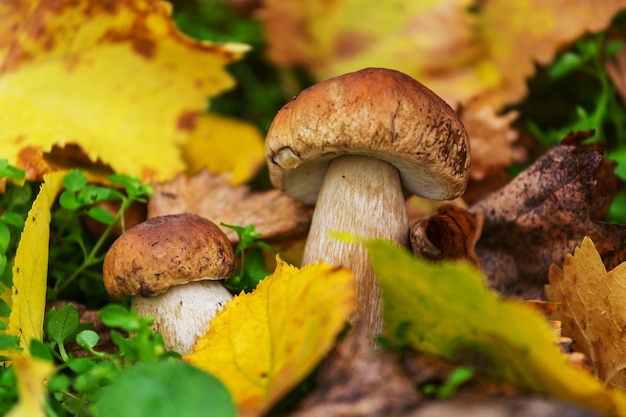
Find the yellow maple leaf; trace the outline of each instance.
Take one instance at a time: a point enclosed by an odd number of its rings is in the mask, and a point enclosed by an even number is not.
[[[13,280],[11,310],[7,330],[7,334],[19,336],[21,345],[25,354],[29,354],[30,339],[42,340],[43,325],[46,297],[48,261],[48,250],[51,218],[50,209],[62,187],[62,182],[65,172],[59,171],[44,176],[44,182],[28,214],[16,253],[13,268]]]
[[[585,236],[580,247],[576,248],[573,255],[567,254],[562,268],[552,265],[549,272],[549,284],[545,288],[549,300],[560,305],[552,317],[561,321],[564,334],[575,339],[574,349],[584,353],[591,361],[596,376],[607,383],[622,389],[626,389],[626,335],[622,332],[626,325],[626,263],[622,263],[612,270],[607,272],[599,254],[590,238]]]
[[[299,269],[289,265],[277,258],[277,266],[275,272],[263,280],[253,292],[236,296],[211,322],[210,328],[184,359],[216,376],[227,386],[239,408],[246,415],[258,415],[267,410],[299,383],[309,373],[332,346],[338,333],[343,327],[355,304],[354,283],[353,274],[345,269],[323,264],[312,265]]]
[[[47,393],[46,388],[45,381],[53,374],[54,370],[52,363],[40,359],[28,358],[21,355],[11,355],[10,359],[16,373],[19,399],[17,403],[5,417],[44,417],[47,415],[43,407],[45,402]]]
[[[251,124],[228,117],[219,115],[209,114],[200,118],[187,141],[182,147],[183,157],[191,174],[205,168],[212,173],[226,173],[234,185],[241,184],[249,180],[265,162],[265,153],[263,137],[257,128]]]
[[[234,81],[224,68],[248,49],[242,44],[218,44],[192,40],[179,32],[171,19],[171,6],[168,2],[141,0],[115,1],[83,0],[59,4],[53,0],[35,1],[0,2],[0,14],[15,24],[3,25],[0,52],[0,114],[0,153],[13,165],[25,169],[30,180],[65,164],[58,156],[69,157],[61,150],[77,146],[92,163],[99,162],[119,173],[133,174],[143,179],[166,180],[185,169],[179,147],[206,108],[207,98],[233,86]]]

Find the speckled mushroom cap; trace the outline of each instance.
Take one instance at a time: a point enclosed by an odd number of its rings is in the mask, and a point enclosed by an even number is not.
[[[128,295],[155,296],[166,291],[170,287],[194,281],[227,279],[233,276],[235,270],[233,249],[229,240],[219,227],[205,218],[196,215],[185,213],[152,218],[130,229],[119,237],[110,248],[105,257],[103,268],[104,284],[108,293],[115,299]]]
[[[305,90],[280,110],[270,126],[265,143],[270,178],[274,186],[308,203],[315,203],[330,160],[345,154],[357,154],[375,157],[393,164],[399,171],[404,189],[410,193],[437,200],[455,199],[464,192],[468,180],[470,163],[469,140],[463,125],[455,111],[433,92],[412,78],[398,71],[379,68],[367,68],[321,82]]]

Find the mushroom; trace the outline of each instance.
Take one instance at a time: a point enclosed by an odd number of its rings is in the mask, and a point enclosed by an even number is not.
[[[364,238],[383,238],[408,247],[408,218],[404,196],[415,194],[429,199],[448,200],[461,196],[466,187],[470,162],[468,137],[462,123],[454,110],[428,88],[401,72],[379,68],[367,68],[359,71],[332,78],[306,89],[279,111],[269,128],[266,140],[266,152],[271,182],[274,186],[307,203],[316,205],[303,256],[303,264],[310,264],[322,260],[332,264],[350,267],[356,276],[357,306],[351,321],[363,320],[370,329],[369,337],[383,332],[379,290],[366,250],[360,245],[353,245],[328,236],[332,230],[345,231]]]
[[[205,332],[210,321],[232,296],[219,281],[233,276],[235,270],[233,249],[228,239],[218,226],[203,217],[186,213],[152,218],[128,230],[113,243],[105,257],[103,267],[104,284],[108,293],[115,299],[130,295],[132,305],[142,317],[154,317],[154,329],[162,334],[166,348],[183,354],[190,351],[197,338]]]

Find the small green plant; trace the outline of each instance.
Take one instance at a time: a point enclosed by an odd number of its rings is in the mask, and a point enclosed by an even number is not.
[[[558,56],[547,69],[545,83],[557,92],[562,99],[556,103],[573,102],[575,106],[569,117],[557,125],[548,127],[533,120],[526,120],[526,126],[533,136],[548,147],[555,145],[569,132],[594,129],[596,135],[590,140],[604,143],[607,148],[607,156],[617,164],[614,172],[622,181],[626,180],[626,109],[620,99],[613,84],[606,71],[605,67],[606,61],[623,49],[624,45],[622,41],[607,41],[605,31],[581,39],[569,50]],[[613,200],[606,220],[617,223],[626,223],[626,195],[622,189]],[[532,107],[545,108],[541,103],[543,97],[531,98],[526,103],[527,113],[539,115]],[[566,106],[553,105],[563,114]]]
[[[143,415],[159,416],[174,415],[208,415],[235,416],[235,409],[229,393],[219,380],[212,376],[180,361],[180,354],[165,350],[162,337],[151,329],[152,320],[139,317],[136,312],[116,304],[110,304],[101,309],[99,314],[104,324],[111,328],[111,340],[116,348],[116,353],[106,353],[97,350],[99,335],[86,325],[79,322],[79,314],[72,305],[48,311],[44,325],[46,337],[43,342],[33,340],[30,347],[33,357],[55,363],[55,372],[46,385],[49,396],[45,408],[49,416],[114,416],[119,417]],[[0,415],[8,411],[17,403],[16,376],[13,367],[0,368]],[[88,355],[76,358],[68,352],[67,345],[72,342],[78,344]],[[2,337],[0,343],[5,348],[17,348],[17,338]]]
[[[458,388],[473,378],[475,374],[475,370],[469,366],[462,366],[454,369],[443,384],[427,384],[422,387],[422,392],[427,395],[435,397],[439,399],[444,399],[452,397],[457,392]]]
[[[52,214],[52,227],[50,251],[50,274],[51,280],[47,296],[51,299],[58,299],[61,293],[66,298],[76,299],[76,294],[84,293],[93,296],[105,297],[101,275],[101,265],[107,243],[114,226],[119,222],[124,231],[124,213],[135,202],[145,203],[153,191],[149,185],[142,184],[137,178],[126,175],[113,175],[106,178],[112,187],[88,184],[86,176],[80,171],[75,169],[67,173],[63,180],[64,190],[59,199],[59,206],[55,208]],[[107,226],[100,236],[95,237],[86,231],[83,222],[84,215]],[[119,210],[113,214],[99,204],[105,202],[119,202]],[[77,280],[78,288],[66,291]]]
[[[4,181],[5,187],[4,193],[0,201],[0,279],[5,288],[10,288],[12,285],[12,270],[10,267],[11,262],[15,254],[17,243],[36,192],[34,192],[32,184],[24,181],[25,176],[25,172],[10,165],[6,159],[0,159],[0,181]],[[0,317],[6,317],[8,314],[6,303],[0,299]],[[0,294],[2,291],[2,286],[0,286]]]
[[[266,243],[259,240],[261,234],[255,230],[255,225],[250,225],[243,227],[221,223],[222,226],[227,227],[233,230],[238,234],[239,241],[235,250],[235,256],[240,258],[240,266],[237,270],[235,276],[224,284],[227,289],[233,293],[238,293],[242,291],[249,292],[255,288],[261,280],[265,278],[268,274],[263,256],[263,250],[267,250],[276,253],[276,250]]]
[[[594,129],[596,133],[594,140],[599,141],[606,141],[611,148],[617,148],[626,146],[626,140],[623,134],[626,129],[626,116],[625,111],[617,96],[615,88],[605,70],[605,61],[613,56],[622,49],[624,43],[616,41],[607,42],[603,32],[580,39],[572,49],[565,52],[558,56],[547,69],[548,79],[555,83],[575,74],[579,77],[584,77],[592,87],[582,86],[577,86],[585,95],[577,97],[579,101],[575,108],[575,112],[565,124],[557,127],[543,128],[531,120],[527,122],[527,126],[533,135],[547,146],[552,146],[557,143],[569,132],[576,131]]]

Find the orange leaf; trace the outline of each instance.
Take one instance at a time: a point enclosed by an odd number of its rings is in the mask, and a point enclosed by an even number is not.
[[[626,325],[626,262],[607,272],[601,258],[590,237],[585,237],[580,247],[576,248],[573,255],[566,255],[562,269],[554,265],[550,269],[549,279],[550,285],[546,286],[546,293],[550,301],[559,303],[559,309],[552,315],[556,319],[561,320],[564,333],[575,340],[574,348],[583,353],[591,360],[596,376],[609,384],[622,389],[626,389],[626,335],[622,332]]]

